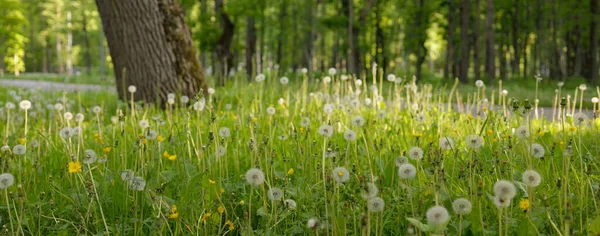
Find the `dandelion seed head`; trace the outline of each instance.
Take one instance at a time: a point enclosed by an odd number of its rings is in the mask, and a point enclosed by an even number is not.
[[[534,188],[540,185],[542,181],[542,177],[541,176],[537,171],[533,170],[526,170],[522,175],[522,181],[528,186]]]
[[[421,160],[423,158],[424,154],[423,150],[419,147],[411,147],[413,148],[409,149],[408,154],[409,157],[414,160]]]
[[[273,187],[269,189],[267,193],[268,198],[272,201],[281,201],[281,200],[283,196],[283,191],[279,188]]]
[[[0,189],[5,189],[13,185],[14,183],[14,177],[12,174],[8,173],[2,173],[4,174],[0,174]]]
[[[337,168],[333,169],[332,174],[333,178],[339,183],[344,183],[348,181],[349,181],[350,177],[349,171],[346,168],[342,167],[335,167]]]
[[[263,184],[265,180],[265,178],[264,174],[260,169],[254,168],[249,170],[248,170],[245,175],[246,179],[249,184],[257,186]]]
[[[405,164],[400,165],[398,169],[398,174],[400,178],[405,179],[413,179],[416,175],[417,170],[416,170],[415,166],[409,163],[405,163]]]
[[[426,215],[427,220],[430,224],[437,225],[442,225],[448,222],[450,218],[450,216],[446,208],[442,206],[433,206],[427,210]]]
[[[454,200],[452,204],[453,209],[456,214],[460,215],[464,215],[469,214],[472,210],[472,205],[470,201],[464,198],[459,198],[455,200]]]
[[[511,182],[506,180],[498,180],[495,184],[493,188],[493,190],[496,196],[498,196],[506,198],[511,199],[516,196],[516,189],[515,185]]]
[[[379,192],[379,191],[378,187],[374,184],[370,182],[368,182],[361,190],[361,194],[362,198],[367,200],[377,196],[377,195]]]
[[[368,202],[367,207],[370,212],[375,212],[373,213],[381,212],[383,211],[385,207],[385,203],[383,199],[379,197],[374,197],[368,200]]]

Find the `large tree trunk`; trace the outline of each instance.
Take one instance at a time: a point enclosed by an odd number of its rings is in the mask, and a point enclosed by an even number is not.
[[[285,0],[282,0],[280,4],[281,4],[280,12],[279,17],[279,31],[277,43],[276,62],[277,64],[281,66],[283,57],[283,50],[285,31],[285,22],[287,14],[287,4]],[[283,67],[280,67],[281,70],[283,70]]]
[[[348,57],[348,73],[356,73],[357,63],[356,64],[355,59],[357,52],[358,48],[356,44],[358,40],[355,39],[354,30],[355,26],[354,25],[354,19],[353,0],[342,0],[342,5],[346,11],[346,15],[348,16],[348,30],[347,28],[349,42]]]
[[[422,64],[425,62],[427,51],[425,44],[427,37],[425,29],[427,25],[427,19],[425,19],[425,4],[424,0],[418,0],[418,4],[418,8],[416,12],[416,28],[418,29],[418,33],[416,37],[418,38],[417,59],[415,76],[416,76],[417,81],[421,79],[422,69]]]
[[[219,67],[214,69],[218,78],[219,78],[218,83],[219,86],[225,86],[225,80],[228,76],[229,72],[229,69],[233,67],[233,56],[230,50],[231,44],[233,39],[235,26],[234,25],[227,14],[223,8],[223,0],[215,0],[215,12],[220,16],[220,22],[222,30],[222,34],[218,40],[215,48],[215,52],[217,56],[218,60],[217,67]]]
[[[455,26],[454,25],[454,19],[455,9],[454,0],[448,0],[448,12],[447,19],[448,23],[446,31],[446,38],[447,42],[446,51],[445,64],[443,73],[444,79],[450,79],[450,72],[452,65],[454,61],[453,54],[454,44],[454,40],[453,36]]]
[[[246,70],[249,82],[253,79],[253,68],[254,70],[253,61],[253,57],[255,53],[256,47],[256,30],[254,17],[248,15],[247,20],[247,26],[246,31],[247,29],[246,46],[246,53],[245,57],[246,61]]]
[[[494,0],[487,0],[486,13],[485,36],[485,50],[486,54],[485,63],[485,70],[487,77],[488,83],[491,83],[493,78],[495,77],[495,70],[496,72],[495,63],[495,39],[493,26],[494,20]]]
[[[469,18],[470,12],[469,10],[470,0],[462,0],[462,4],[460,13],[461,17],[460,19],[461,23],[461,38],[460,61],[460,69],[459,74],[460,72],[459,80],[465,84],[468,80],[469,56],[469,43],[470,43],[468,31],[469,27]]]
[[[481,69],[480,54],[480,42],[479,38],[480,28],[480,0],[476,0],[475,3],[474,15],[473,20],[473,33],[472,31],[473,39],[473,54],[474,68],[474,72],[475,80],[479,80],[480,78]]]
[[[597,58],[598,48],[598,23],[599,11],[598,0],[590,0],[590,10],[592,16],[590,26],[590,53],[591,73],[589,81],[593,86],[597,86],[598,72],[598,62]]]
[[[91,59],[90,44],[89,35],[87,29],[87,17],[85,13],[85,8],[83,4],[84,1],[82,1],[82,29],[84,38],[85,52],[85,56],[86,74],[90,75],[91,71]]]
[[[168,93],[174,93],[194,98],[200,91],[207,92],[207,84],[204,78],[204,74],[194,47],[189,29],[185,22],[184,13],[182,8],[177,0],[130,0],[124,1],[96,0],[106,36],[115,72],[117,91],[121,99],[128,98],[126,88],[130,85],[137,86],[137,91],[134,95],[134,100],[143,100],[148,103],[155,102],[163,106],[166,102]]]
[[[516,0],[512,17],[512,41],[513,51],[512,72],[513,76],[518,76],[519,74],[520,59],[519,54],[520,50],[518,40],[519,32],[519,0]]]

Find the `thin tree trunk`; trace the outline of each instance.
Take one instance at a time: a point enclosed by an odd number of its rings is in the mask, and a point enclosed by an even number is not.
[[[247,20],[247,25],[246,32],[247,30],[246,45],[246,70],[249,82],[250,81],[251,81],[253,77],[253,58],[255,53],[256,47],[256,33],[255,22],[254,17],[248,15]]]
[[[473,34],[473,52],[474,68],[474,72],[475,80],[479,80],[480,78],[481,69],[480,52],[480,41],[479,37],[480,31],[480,1],[482,0],[476,0],[475,2],[473,29],[472,36]]]
[[[468,32],[469,26],[469,21],[470,9],[469,11],[470,0],[462,0],[461,13],[460,11],[461,19],[461,38],[460,61],[460,74],[459,79],[463,84],[468,82],[469,56],[469,36]]]
[[[446,38],[447,42],[446,51],[445,64],[443,74],[445,80],[450,79],[450,71],[452,67],[454,60],[453,56],[454,38],[454,30],[455,28],[454,23],[454,19],[455,9],[454,0],[448,0],[447,3],[448,8],[447,19],[448,23],[446,31]]]
[[[277,45],[276,63],[281,66],[281,64],[283,56],[283,50],[285,31],[285,22],[287,14],[287,4],[285,0],[281,0],[281,5],[279,19],[279,25],[280,23]],[[279,68],[283,69],[283,66]]]
[[[426,57],[426,53],[427,51],[425,45],[424,45],[427,37],[424,29],[426,20],[424,16],[425,14],[425,4],[424,0],[418,0],[418,9],[416,12],[416,27],[418,30],[418,40],[417,57],[416,72],[415,74],[417,81],[421,79],[422,75],[422,65],[425,61]]]
[[[308,0],[306,3],[307,17],[308,25],[311,27],[309,31],[307,31],[306,40],[307,43],[305,55],[306,65],[308,73],[308,76],[312,81],[313,77],[313,71],[314,67],[313,63],[314,51],[314,43],[316,31],[316,22],[313,18],[313,14],[314,10],[313,5],[313,0]]]
[[[519,33],[519,0],[515,0],[514,13],[513,11],[512,18],[512,41],[513,51],[512,72],[513,76],[518,76],[519,74],[519,70],[520,60],[519,53],[520,51],[518,39]]]
[[[487,79],[490,84],[495,77],[496,72],[495,63],[495,39],[493,26],[494,20],[494,0],[487,0],[486,9],[485,42],[485,48],[486,55],[485,62],[485,68]]]
[[[102,31],[99,33],[100,37],[99,42],[100,66],[100,74],[101,80],[105,80],[106,79],[105,74],[106,76],[106,61],[105,48],[104,44],[105,42],[104,31]]]
[[[223,8],[223,0],[215,0],[215,11],[218,15],[220,20],[220,24],[222,29],[222,33],[218,40],[214,50],[218,59],[217,68],[213,68],[215,71],[218,78],[218,86],[224,86],[226,78],[228,77],[229,71],[233,66],[233,56],[230,50],[234,35],[235,31],[235,27],[233,23],[230,19],[228,15]]]
[[[159,0],[155,1],[137,0],[120,1],[104,0],[96,0],[106,35],[115,73],[117,90],[120,99],[128,100],[127,86],[133,85],[137,87],[137,91],[134,95],[134,100],[143,100],[148,103],[155,103],[165,106],[169,92],[194,98],[200,91],[206,93],[207,89],[203,71],[188,27],[185,22],[184,12],[178,0]]]
[[[71,23],[72,16],[71,11],[68,11],[67,14],[67,60],[66,64],[67,70],[67,74],[68,76],[73,75],[73,68],[72,49],[73,44],[72,35],[72,21]]]
[[[348,33],[349,44],[348,55],[348,73],[357,73],[357,62],[355,61],[358,48],[356,44],[357,40],[355,39],[354,28],[355,28],[354,23],[354,15],[353,0],[342,0],[343,6],[347,5],[348,27],[347,31]]]
[[[85,57],[86,73],[88,76],[91,72],[91,59],[90,44],[89,35],[87,29],[87,17],[85,13],[85,8],[82,4],[82,29],[84,38],[85,52]]]
[[[596,86],[598,81],[598,58],[597,60],[598,54],[598,23],[599,11],[598,0],[590,0],[591,21],[590,24],[590,55],[591,73],[589,81],[593,86]]]

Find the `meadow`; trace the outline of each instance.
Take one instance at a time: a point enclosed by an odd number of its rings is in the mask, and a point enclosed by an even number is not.
[[[2,233],[16,235],[395,235],[600,235],[599,148],[596,139],[600,134],[597,116],[598,89],[581,85],[565,89],[563,84],[536,78],[527,79],[536,87],[514,99],[512,85],[487,85],[480,80],[466,89],[456,83],[443,86],[415,82],[411,79],[373,73],[374,80],[362,80],[331,71],[315,81],[300,73],[282,77],[275,72],[258,75],[251,83],[236,75],[225,88],[209,89],[207,96],[183,97],[173,92],[166,110],[138,102],[117,101],[115,94],[101,91],[85,93],[54,92],[0,87],[0,128],[3,143],[0,152],[0,209]],[[129,86],[129,97],[137,88]]]

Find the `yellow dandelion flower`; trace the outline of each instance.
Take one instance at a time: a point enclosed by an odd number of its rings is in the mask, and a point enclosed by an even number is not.
[[[294,173],[294,169],[292,168],[290,168],[287,173],[288,175],[292,175]]]
[[[70,173],[81,172],[82,169],[81,164],[78,160],[77,162],[69,162],[68,167],[69,174]]]
[[[485,113],[487,111],[487,107],[483,106],[485,107],[482,107],[482,109]]]
[[[540,131],[538,134],[538,136],[542,137],[543,135],[544,137],[545,132],[544,131]]]
[[[258,121],[258,118],[254,117],[251,119],[254,121]]]
[[[223,188],[220,188],[220,194],[223,194],[225,191]]]
[[[161,142],[165,139],[160,135],[158,135],[156,139],[158,142]]]
[[[234,224],[231,222],[233,221],[227,220],[225,223],[226,226],[228,226],[229,231],[236,229],[235,228]]]
[[[202,214],[204,215],[201,217],[201,221],[205,222],[207,218],[211,216],[213,214],[209,212],[209,213]]]
[[[243,200],[241,200],[239,204],[243,206],[244,204],[245,206],[245,201]]]
[[[524,198],[526,199],[521,199],[519,203],[519,205],[520,209],[524,211],[525,212],[529,210],[531,206],[530,203],[529,199],[528,199]]]
[[[416,138],[420,138],[424,135],[417,133],[413,133],[412,136]]]
[[[493,130],[492,129],[488,129],[487,132],[488,134],[492,134],[493,132]]]
[[[111,151],[111,147],[105,147],[103,150],[104,153],[109,153]]]
[[[300,133],[303,133],[304,131],[304,127],[302,127],[299,129]]]
[[[24,138],[19,138],[19,142],[21,145],[25,145],[26,143],[26,139]]]
[[[571,127],[570,128],[571,131],[576,131],[577,129],[577,128],[573,126]]]
[[[494,142],[494,143],[498,141],[498,140],[499,139],[495,138],[491,140]]]
[[[475,118],[471,115],[468,115],[467,119],[468,117],[468,120],[472,120]]]
[[[217,210],[219,214],[221,214],[225,211],[225,207],[222,205],[220,205]]]
[[[175,155],[169,155],[168,158],[170,161],[175,161],[177,159],[177,155],[173,154]]]
[[[172,212],[169,216],[170,219],[177,219],[179,215],[179,212],[173,212],[175,213]]]
[[[208,180],[210,184],[215,184],[216,182],[214,180],[210,179]]]

